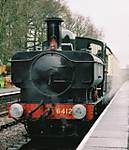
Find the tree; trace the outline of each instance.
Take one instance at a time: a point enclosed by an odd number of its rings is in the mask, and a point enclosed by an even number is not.
[[[78,15],[74,15],[70,16],[69,17],[66,22],[66,26],[69,30],[73,31],[76,35],[77,36],[79,36],[86,37],[86,36],[94,38],[99,38],[103,37],[103,33],[102,31],[97,29],[93,23],[91,21],[89,17],[85,17],[77,14]]]
[[[68,7],[65,3],[65,0],[0,0],[0,59],[4,62],[2,63],[6,63],[11,56],[17,51],[22,51],[32,47],[33,47],[35,50],[37,45],[41,45],[44,40],[45,42],[46,38],[46,25],[45,21],[47,17],[58,17],[62,16],[64,20],[64,27],[72,31],[78,36],[87,36],[96,37],[94,38],[102,37],[102,31],[96,29],[95,25],[91,22],[89,17],[84,17],[80,15],[73,15]]]

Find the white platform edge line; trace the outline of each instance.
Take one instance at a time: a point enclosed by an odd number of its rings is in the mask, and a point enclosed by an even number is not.
[[[13,95],[16,94],[20,94],[20,91],[14,91],[6,93],[2,93],[1,92],[0,97],[5,96]]]
[[[110,102],[106,108],[99,117],[96,121],[94,125],[93,125],[89,131],[83,139],[82,141],[76,149],[77,150],[85,150],[85,147],[83,147],[87,145],[86,144],[89,138],[90,137],[97,126],[107,111],[108,109],[111,105],[117,96],[119,92],[121,89],[125,84],[117,91],[117,92]]]

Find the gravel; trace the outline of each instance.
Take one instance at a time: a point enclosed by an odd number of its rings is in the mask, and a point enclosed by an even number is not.
[[[24,138],[24,134],[25,136],[26,132],[23,124],[20,123],[11,127],[9,127],[6,129],[5,129],[0,132],[0,150],[7,150],[7,148],[11,146],[19,140],[25,139]],[[12,121],[6,117],[2,118],[0,116],[0,125],[4,125],[2,124]]]

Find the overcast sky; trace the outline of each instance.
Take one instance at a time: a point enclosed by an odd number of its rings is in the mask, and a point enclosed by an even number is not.
[[[77,13],[87,17],[88,16],[90,17],[92,22],[96,25],[96,27],[103,30],[104,34],[105,35],[104,40],[112,50],[116,56],[117,56],[120,61],[122,67],[127,65],[128,63],[129,65],[129,0],[66,0],[68,5],[73,13]]]

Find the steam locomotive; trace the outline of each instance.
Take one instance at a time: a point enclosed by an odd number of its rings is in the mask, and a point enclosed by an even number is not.
[[[12,80],[13,84],[21,89],[21,98],[19,103],[12,104],[9,108],[9,112],[10,116],[18,121],[20,121],[24,124],[29,135],[33,137],[33,136],[40,135],[44,137],[50,137],[79,136],[83,134],[85,130],[89,123],[93,121],[96,116],[107,102],[104,97],[108,93],[114,92],[112,81],[115,77],[115,85],[117,84],[118,66],[118,62],[116,58],[113,54],[110,48],[102,41],[86,37],[78,37],[70,31],[62,28],[61,23],[64,21],[60,18],[49,18],[46,20],[47,24],[47,41],[43,42],[42,51],[31,51],[19,52],[15,54],[12,58],[11,62],[11,66]]]

